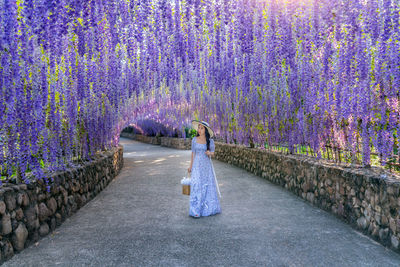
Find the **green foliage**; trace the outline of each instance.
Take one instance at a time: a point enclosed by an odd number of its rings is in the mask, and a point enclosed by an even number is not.
[[[196,136],[197,135],[197,131],[194,129],[190,127],[185,127],[185,132],[186,138],[192,138]]]

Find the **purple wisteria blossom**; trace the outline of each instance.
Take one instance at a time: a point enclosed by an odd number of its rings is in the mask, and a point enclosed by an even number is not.
[[[345,1],[223,0],[209,1],[193,0],[99,1],[65,0],[59,1],[25,0],[19,8],[16,0],[4,0],[1,5],[0,20],[0,151],[0,174],[3,180],[29,183],[30,176],[47,181],[45,173],[64,169],[92,158],[96,152],[116,146],[122,129],[133,123],[142,134],[186,137],[191,118],[208,120],[220,139],[227,142],[263,147],[286,147],[289,153],[297,153],[302,149],[311,155],[325,158],[330,149],[340,149],[349,155],[350,161],[370,165],[375,155],[383,165],[397,157],[399,142],[399,114],[400,54],[399,5],[396,1],[360,0]]]

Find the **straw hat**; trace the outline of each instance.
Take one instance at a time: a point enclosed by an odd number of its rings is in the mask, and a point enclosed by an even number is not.
[[[214,132],[211,128],[208,123],[204,121],[192,120],[192,127],[197,130],[198,129],[198,125],[200,124],[207,128],[210,135],[210,138],[214,136]]]

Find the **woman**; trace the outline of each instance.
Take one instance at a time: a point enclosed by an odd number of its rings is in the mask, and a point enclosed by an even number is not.
[[[212,164],[210,157],[214,155],[215,147],[214,140],[209,138],[213,136],[213,132],[212,130],[207,122],[194,120],[192,123],[193,128],[197,129],[198,135],[192,139],[192,153],[190,166],[187,171],[191,173],[190,202],[189,216],[197,217],[213,215],[221,212],[219,200],[217,194],[217,186]]]

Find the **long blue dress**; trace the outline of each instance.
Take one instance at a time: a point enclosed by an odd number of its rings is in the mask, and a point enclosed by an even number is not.
[[[200,144],[196,142],[196,137],[193,137],[191,146],[192,150],[195,154],[194,156],[191,175],[190,198],[190,204],[189,215],[195,217],[208,216],[221,213],[221,209],[217,193],[217,190],[214,175],[212,168],[212,163],[209,157],[205,153],[207,149],[207,144]],[[210,138],[210,151],[214,153],[215,149],[214,140]]]

